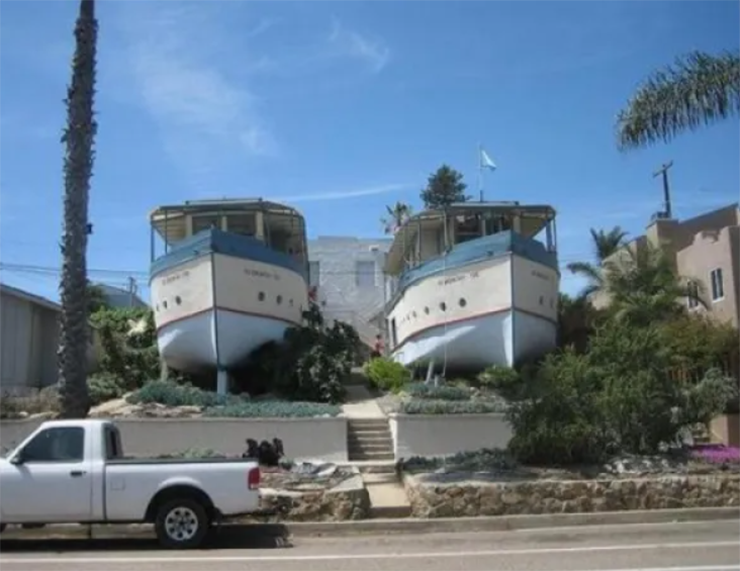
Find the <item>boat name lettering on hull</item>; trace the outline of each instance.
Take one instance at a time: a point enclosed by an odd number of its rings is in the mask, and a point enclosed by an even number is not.
[[[549,276],[543,273],[536,270],[532,270],[531,274],[535,277],[539,278],[546,281],[551,281]]]
[[[245,268],[244,273],[249,276],[275,280],[278,281],[280,280],[280,275],[276,272],[269,272],[258,270],[253,269]]]
[[[181,279],[189,278],[190,274],[189,270],[184,270],[184,271],[168,276],[162,279],[160,283],[164,286],[172,283]]]
[[[446,277],[437,281],[437,284],[440,286],[447,285],[461,281],[465,280],[467,278],[474,279],[479,277],[479,271],[474,271],[467,274],[463,274],[455,276]]]

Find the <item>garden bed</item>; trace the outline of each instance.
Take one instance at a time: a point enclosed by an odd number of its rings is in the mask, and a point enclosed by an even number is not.
[[[436,387],[419,382],[406,384],[398,393],[389,393],[379,398],[377,402],[385,414],[424,415],[445,415],[480,414],[501,413],[506,411],[508,403],[495,393],[475,388],[460,382],[453,384],[442,384]]]
[[[404,482],[414,517],[448,517],[651,509],[691,507],[718,507],[739,505],[740,491],[740,450],[717,447],[703,447],[692,450],[651,457],[623,456],[603,465],[554,468],[520,466],[505,451],[491,450],[460,454],[444,459],[410,459],[402,464]]]
[[[253,399],[239,395],[221,395],[196,388],[192,386],[165,381],[152,381],[140,389],[132,392],[119,399],[107,402],[91,409],[89,416],[107,418],[134,417],[161,418],[196,418],[200,417],[219,418],[290,418],[337,417],[341,411],[340,406],[322,403],[286,401],[268,397]]]

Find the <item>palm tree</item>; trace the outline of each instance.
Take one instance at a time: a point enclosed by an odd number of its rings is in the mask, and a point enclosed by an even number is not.
[[[97,31],[94,0],[81,0],[75,31],[76,44],[72,66],[72,78],[67,97],[67,124],[62,140],[66,147],[64,161],[64,229],[62,240],[63,261],[60,288],[62,310],[61,315],[59,356],[59,375],[62,418],[85,418],[90,406],[87,384],[88,298],[86,257],[87,243],[90,227],[88,223],[88,198],[94,158],[93,145],[97,127],[94,117],[93,106],[94,101]]]
[[[610,310],[616,319],[625,320],[641,325],[673,319],[685,313],[686,309],[685,300],[690,298],[706,308],[706,303],[702,297],[703,287],[701,283],[683,278],[676,274],[672,261],[659,249],[649,244],[639,248],[625,248],[628,255],[616,260],[609,260],[604,263],[605,287],[611,301]]]
[[[566,266],[571,273],[584,277],[588,280],[588,284],[581,293],[580,297],[586,297],[599,291],[604,288],[604,278],[602,267],[606,259],[608,258],[624,246],[626,237],[628,233],[622,230],[620,226],[616,226],[608,231],[592,229],[591,227],[590,232],[595,253],[595,257],[596,263],[582,262],[577,262],[571,263]]]
[[[384,217],[380,220],[386,234],[394,233],[412,214],[412,208],[410,205],[397,201],[394,206],[386,206],[388,217]]]
[[[651,74],[617,117],[618,145],[622,151],[647,146],[660,140],[667,142],[683,131],[696,129],[702,125],[707,125],[740,112],[740,57],[737,53],[727,51],[716,56],[697,51],[676,59],[676,63]]]

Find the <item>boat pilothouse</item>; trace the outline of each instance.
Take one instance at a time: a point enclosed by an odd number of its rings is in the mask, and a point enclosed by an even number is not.
[[[297,210],[281,204],[260,199],[189,201],[179,205],[158,207],[150,216],[152,230],[150,284],[160,354],[167,365],[173,369],[196,374],[217,370],[219,393],[227,392],[229,371],[244,364],[253,350],[266,342],[281,339],[287,327],[300,324],[303,310],[308,306],[308,265],[305,220]],[[164,253],[157,255],[155,234],[164,241]]]
[[[521,205],[516,202],[466,202],[449,205],[444,211],[428,210],[410,218],[398,229],[388,255],[385,271],[392,278],[393,290],[386,312],[391,356],[404,365],[437,363],[449,371],[479,370],[493,364],[512,366],[521,359],[540,355],[555,348],[559,283],[555,210],[547,205]]]

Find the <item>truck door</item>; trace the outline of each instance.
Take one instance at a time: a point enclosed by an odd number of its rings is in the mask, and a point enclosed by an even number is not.
[[[86,458],[86,440],[90,438],[83,427],[70,426],[61,427],[57,426],[42,430],[15,455],[2,475],[2,508],[4,522],[28,522],[49,523],[60,522],[84,522],[91,517],[92,486],[91,463]]]

